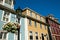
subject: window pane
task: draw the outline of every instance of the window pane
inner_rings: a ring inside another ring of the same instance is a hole
[[[31,35],[33,35],[31,30],[29,33]]]
[[[38,40],[38,36],[36,36],[36,39]]]
[[[6,21],[8,21],[8,18],[6,18]]]
[[[30,40],[33,40],[33,36],[30,36]]]
[[[4,16],[6,16],[6,12],[5,11]]]
[[[3,17],[3,21],[9,21],[9,17],[10,13],[8,12],[4,12]]]
[[[44,40],[44,35],[42,33],[42,40]]]
[[[38,40],[38,32],[35,32],[36,36],[36,40]]]
[[[4,33],[4,39],[6,39],[6,33]]]
[[[31,25],[31,20],[29,18],[29,25]]]
[[[46,30],[46,26],[45,24],[45,28]]]
[[[40,22],[40,28],[42,28],[42,24]]]
[[[5,17],[3,17],[4,22],[5,21]]]
[[[30,11],[30,16],[32,16],[32,11]]]
[[[2,39],[2,37],[3,33],[1,31],[0,35],[0,39]]]
[[[35,28],[37,25],[35,20],[35,22]]]
[[[29,32],[32,33],[32,31]]]
[[[4,15],[7,16],[9,15],[9,12],[4,12]]]

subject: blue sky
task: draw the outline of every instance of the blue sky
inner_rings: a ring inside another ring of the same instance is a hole
[[[19,5],[21,9],[23,9],[27,7],[28,7],[33,10],[42,15],[45,16],[49,14],[53,14],[55,17],[59,19],[60,22],[60,0],[16,0],[15,7],[15,9],[17,9]]]

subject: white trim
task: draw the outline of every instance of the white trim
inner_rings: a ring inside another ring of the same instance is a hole
[[[9,19],[9,23],[11,19],[11,14],[10,12]]]
[[[21,40],[21,32],[20,34],[20,40]]]
[[[28,40],[28,29],[27,18],[25,18],[25,40]]]
[[[7,33],[6,40],[8,40],[8,37],[9,33]]]
[[[1,21],[3,21],[3,17],[4,11],[1,12],[3,12],[2,15]]]

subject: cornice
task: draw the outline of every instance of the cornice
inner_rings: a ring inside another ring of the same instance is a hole
[[[60,23],[55,21],[55,20],[52,19],[48,17],[45,17],[48,19],[60,25]]]

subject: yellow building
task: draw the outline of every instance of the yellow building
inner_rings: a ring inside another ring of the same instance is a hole
[[[25,20],[25,24],[27,27],[25,27],[25,40],[49,40],[48,28],[47,28],[48,27],[48,24],[46,23],[45,17],[40,15],[41,15],[34,11],[29,8],[25,8],[25,9],[23,9],[22,15],[25,15],[26,20]],[[22,37],[21,37],[21,40],[22,40]],[[21,34],[23,34],[22,32]],[[21,35],[22,36],[22,35]]]

